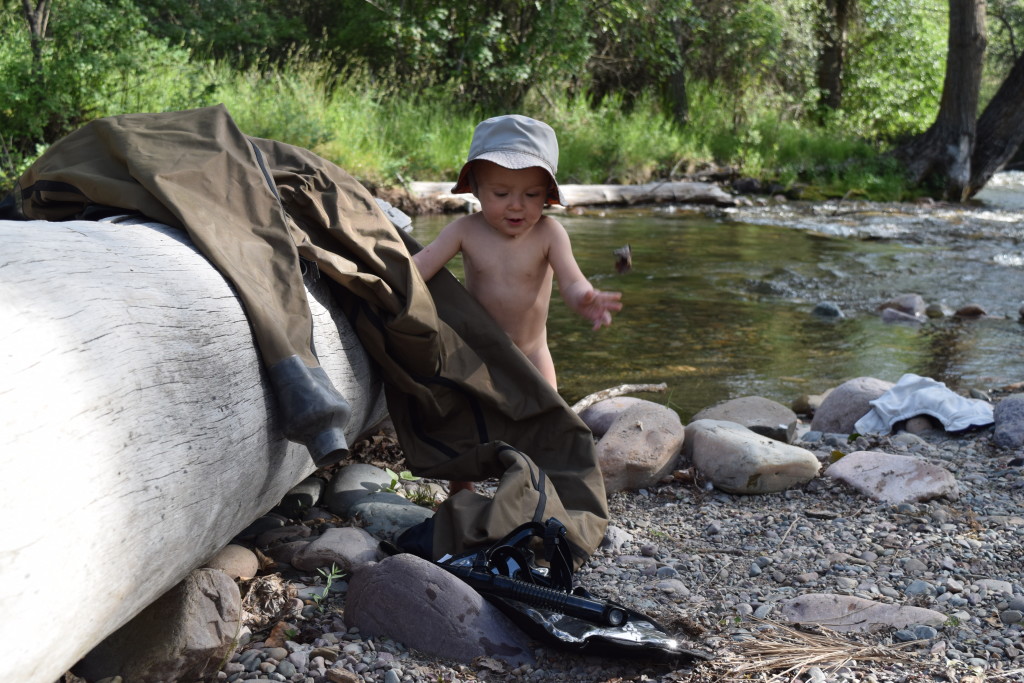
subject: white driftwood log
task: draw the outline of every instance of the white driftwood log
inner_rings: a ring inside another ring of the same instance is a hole
[[[154,224],[129,225],[91,222],[0,222],[0,559],[0,641],[10,645],[0,661],[0,680],[52,683],[84,654],[214,554],[315,468],[304,447],[285,441],[275,424],[274,403],[242,306],[226,280],[192,246],[183,232]],[[347,434],[352,441],[384,417],[381,382],[346,320],[333,307],[325,281],[309,286],[316,349],[326,372],[353,407]]]
[[[712,204],[718,206],[732,206],[736,204],[735,198],[718,186],[712,183],[685,181],[664,181],[633,185],[563,185],[559,186],[569,206],[626,205],[668,203],[685,203]],[[410,186],[411,194],[421,197],[454,197],[465,200],[472,210],[478,210],[478,201],[470,194],[451,195],[450,191],[454,183],[427,182],[413,182]]]

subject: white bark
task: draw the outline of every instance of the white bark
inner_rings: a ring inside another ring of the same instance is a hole
[[[183,232],[162,226],[80,222],[0,222],[0,518],[0,615],[0,641],[14,644],[0,660],[0,679],[51,683],[84,654],[215,553],[314,469],[305,447],[284,440],[274,422],[274,401],[240,302],[220,274],[191,245]],[[344,317],[334,309],[325,281],[318,282],[309,291],[316,349],[326,373],[352,404],[353,414],[346,432],[351,441],[384,417],[381,383]]]

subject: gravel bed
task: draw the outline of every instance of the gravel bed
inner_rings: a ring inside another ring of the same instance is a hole
[[[938,431],[915,436],[839,439],[804,445],[826,463],[841,453],[869,449],[920,457],[947,467],[958,480],[960,499],[895,505],[876,502],[825,476],[779,494],[740,496],[715,491],[686,468],[654,488],[610,496],[612,525],[608,541],[577,574],[578,581],[591,592],[652,616],[691,646],[710,652],[712,660],[698,664],[588,657],[546,647],[537,648],[537,665],[511,669],[492,659],[465,664],[438,660],[386,639],[365,639],[344,624],[345,582],[335,583],[328,599],[302,607],[296,639],[325,649],[305,667],[283,667],[269,654],[257,626],[251,642],[220,673],[221,680],[281,679],[298,683],[380,681],[384,683],[454,681],[740,681],[958,681],[965,683],[1024,681],[1024,474],[1022,453],[996,449],[990,442],[991,429],[953,435]],[[919,625],[864,634],[838,633],[819,627],[795,627],[779,618],[779,602],[807,593],[850,595],[885,603],[926,607],[949,617],[941,627]],[[292,576],[284,580],[322,586],[322,577]],[[344,657],[344,673],[329,666],[332,655]],[[392,452],[390,466],[397,471],[401,466]],[[256,658],[265,666],[248,669]]]

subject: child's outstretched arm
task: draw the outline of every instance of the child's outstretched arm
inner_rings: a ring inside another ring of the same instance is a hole
[[[596,290],[581,271],[572,253],[570,240],[564,228],[556,222],[557,227],[554,231],[548,257],[557,279],[560,292],[567,305],[578,314],[592,322],[594,330],[611,325],[613,313],[622,310],[621,293]]]
[[[462,230],[459,221],[455,221],[444,228],[432,242],[417,253],[413,255],[413,259],[425,282],[432,278],[461,250],[462,240]]]
[[[593,322],[593,329],[596,330],[603,326],[610,326],[612,322],[612,313],[622,310],[621,292],[610,292],[596,289],[591,286],[588,291],[583,293],[574,309],[578,313],[585,318]]]

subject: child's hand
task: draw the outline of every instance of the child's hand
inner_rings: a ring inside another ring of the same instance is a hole
[[[594,323],[593,329],[597,330],[604,326],[610,326],[612,322],[612,312],[619,312],[622,308],[620,292],[608,292],[595,289],[591,289],[580,298],[577,311],[581,315]]]

